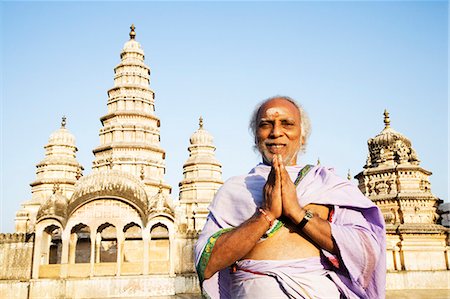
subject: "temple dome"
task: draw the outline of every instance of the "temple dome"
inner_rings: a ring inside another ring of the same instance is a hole
[[[214,146],[213,141],[213,136],[207,131],[203,128],[203,120],[200,116],[199,125],[199,129],[191,135],[190,140],[191,145],[194,146]]]
[[[141,47],[140,43],[135,40],[135,38],[136,34],[134,30],[135,28],[134,24],[132,24],[130,33],[130,40],[129,40],[126,42],[125,42],[121,55],[122,56],[126,53],[134,52],[144,55],[144,52],[142,48]]]
[[[68,200],[60,191],[58,185],[55,185],[53,193],[40,207],[35,220],[40,221],[46,218],[56,218],[62,223],[66,222],[67,212]]]
[[[419,160],[415,151],[412,147],[411,141],[405,136],[391,128],[390,125],[389,113],[386,109],[384,112],[384,118],[385,128],[376,136],[368,140],[368,144],[369,154],[365,168],[376,166],[383,164],[394,165],[407,163],[418,165],[420,160]]]
[[[144,185],[136,178],[131,174],[122,171],[109,169],[111,170],[94,172],[87,176],[81,178],[77,183],[73,194],[69,202],[68,215],[72,214],[77,209],[86,203],[99,198],[115,198],[126,202],[135,208],[143,218],[146,213],[147,207],[147,196]]]
[[[61,123],[61,127],[50,135],[49,139],[48,144],[47,146],[56,145],[63,145],[73,147],[75,147],[75,137],[70,131],[65,128],[66,123],[66,119],[67,118],[63,117]]]

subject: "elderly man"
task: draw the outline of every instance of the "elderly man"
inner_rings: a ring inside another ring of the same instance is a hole
[[[230,178],[217,193],[209,208],[210,213],[196,245],[196,260],[197,270],[204,294],[214,298],[383,298],[385,283],[385,241],[384,220],[378,208],[347,180],[341,179],[326,167],[297,164],[297,154],[304,149],[310,130],[309,120],[302,107],[289,97],[275,97],[266,100],[255,110],[250,126],[254,133],[255,143],[261,154],[263,162],[251,170],[249,174]]]

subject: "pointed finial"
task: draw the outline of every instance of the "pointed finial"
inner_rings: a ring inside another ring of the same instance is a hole
[[[159,189],[159,193],[162,193],[163,188],[162,181],[163,180],[160,180]]]
[[[348,169],[347,179],[350,181],[352,179],[350,169]]]
[[[389,112],[388,113],[387,109],[385,109],[383,115],[384,113],[384,118],[385,128],[389,128],[390,127],[390,123]]]
[[[135,39],[136,34],[135,29],[135,27],[133,23],[130,27],[131,30],[129,35],[130,37],[130,39]]]
[[[318,158],[317,161],[317,165],[320,165],[320,158]]]
[[[63,116],[61,122],[61,128],[65,128],[66,122],[66,118],[67,117]]]
[[[60,187],[58,183],[57,183],[53,185],[53,194],[55,194],[58,190],[59,192]]]
[[[199,121],[199,129],[203,129],[203,120],[202,116],[200,116]]]

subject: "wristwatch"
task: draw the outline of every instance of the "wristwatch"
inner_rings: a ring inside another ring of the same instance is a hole
[[[309,210],[308,209],[305,213],[305,215],[298,225],[297,226],[298,229],[303,230],[304,227],[314,216],[313,212]]]

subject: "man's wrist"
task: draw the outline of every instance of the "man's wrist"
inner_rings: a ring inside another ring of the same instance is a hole
[[[275,220],[275,217],[272,216],[270,212],[267,211],[262,208],[258,208],[258,210],[259,212],[268,223],[269,224],[269,228],[272,227]]]
[[[303,211],[303,216],[300,221],[296,224],[296,226],[301,232],[304,228],[308,223],[314,216],[313,212],[310,210],[306,210],[302,209]]]

